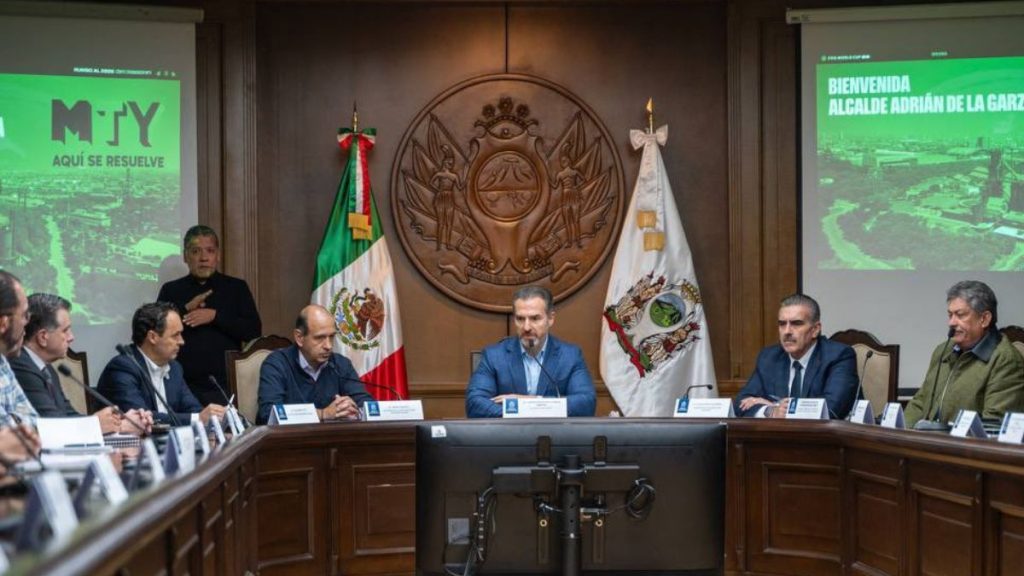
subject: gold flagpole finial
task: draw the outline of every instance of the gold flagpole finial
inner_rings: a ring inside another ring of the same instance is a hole
[[[646,108],[648,119],[648,133],[653,133],[654,115],[653,98],[650,96],[646,106]]]
[[[352,127],[353,132],[358,132],[358,120],[357,105],[355,101],[353,103]]]

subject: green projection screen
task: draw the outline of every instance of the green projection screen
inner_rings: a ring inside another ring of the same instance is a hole
[[[820,299],[826,333],[849,327],[872,331],[882,342],[901,344],[900,388],[919,387],[932,350],[945,339],[945,290],[960,279],[980,279],[992,286],[1000,300],[1000,325],[1024,323],[1024,36],[1021,3],[990,3],[789,12],[789,22],[801,24],[801,233],[802,289]]]
[[[113,354],[113,343],[129,341],[131,314],[140,303],[154,300],[160,283],[181,273],[181,240],[183,230],[196,221],[195,24],[191,20],[171,22],[132,9],[114,8],[101,15],[69,5],[76,17],[23,14],[0,14],[0,266],[20,276],[28,293],[40,291],[56,293],[72,301],[72,319],[77,338],[73,348],[88,351],[95,377]]]

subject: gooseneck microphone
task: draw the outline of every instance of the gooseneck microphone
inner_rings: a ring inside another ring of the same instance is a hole
[[[866,375],[866,369],[868,365],[868,361],[874,354],[874,350],[868,350],[863,361],[862,362],[857,390],[854,397],[854,406],[856,406],[857,401],[860,399],[863,385]],[[853,418],[853,408],[846,417],[847,422]]]
[[[337,376],[346,381],[359,383],[364,386],[370,386],[379,389],[388,391],[400,400],[404,400],[401,394],[393,387],[381,384],[365,381],[359,378],[353,378],[344,374],[335,364],[331,358],[326,362],[330,368]]]
[[[149,391],[153,393],[167,411],[168,415],[176,428],[182,425],[162,394],[156,388],[150,380],[149,372],[141,366],[128,346],[118,343],[115,347],[119,354],[127,356],[132,363],[139,371],[142,377],[142,381]]]
[[[945,431],[949,430],[949,426],[945,423],[939,421],[941,416],[941,406],[935,406],[936,394],[938,386],[938,379],[941,368],[948,358],[952,348],[944,352],[937,366],[935,376],[933,382],[933,388],[928,407],[933,416],[926,419],[923,418],[914,425],[913,429],[920,431]],[[947,347],[955,332],[955,327],[952,326],[948,328],[947,338],[943,348]],[[952,377],[952,367],[950,374]]]
[[[62,364],[56,367],[58,372],[62,375],[69,378],[89,395],[105,406],[112,408],[113,411],[129,422],[145,436],[147,433],[145,429],[138,424],[126,414],[116,405],[96,390],[82,382],[66,365]]]
[[[225,407],[228,409],[233,409],[235,413],[242,421],[243,425],[247,428],[252,426],[252,423],[232,404],[231,399],[226,393],[226,392],[213,375],[208,375],[208,381],[213,384],[225,400]]]
[[[702,388],[710,390],[714,387],[710,384],[695,384],[687,386],[684,392],[683,398],[689,398],[689,394],[693,389],[698,388],[696,389]]]

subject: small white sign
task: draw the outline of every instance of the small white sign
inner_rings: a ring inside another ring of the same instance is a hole
[[[161,483],[166,478],[166,472],[163,466],[163,462],[160,458],[154,442],[152,438],[145,438],[142,443],[142,456],[149,466],[152,477],[152,481],[154,485]]]
[[[196,464],[195,457],[195,437],[191,426],[180,426],[172,429],[170,433],[175,435],[177,442],[176,446],[168,445],[168,450],[176,448],[179,468],[179,475],[188,473],[194,470]]]
[[[504,418],[567,418],[567,400],[563,398],[531,397],[522,397],[520,398],[505,398],[502,404]]]
[[[195,444],[199,447],[200,455],[200,462],[204,461],[208,457],[210,452],[209,435],[204,424],[200,419],[192,422],[193,433],[196,439]],[[216,416],[211,416],[210,420],[216,420]]]
[[[851,414],[849,420],[854,423],[874,425],[875,423],[873,411],[869,400],[858,400]]]
[[[821,398],[791,398],[789,404],[786,416],[787,419],[795,419],[812,420],[829,419],[828,411],[825,399]]]
[[[898,402],[888,402],[884,408],[881,421],[880,426],[893,429],[905,429],[904,415],[902,405]]]
[[[389,421],[412,420],[424,420],[422,400],[406,400],[404,401],[365,401],[363,407],[363,418],[367,421]]]
[[[952,429],[950,432],[950,436],[961,437],[987,438],[981,419],[977,412],[973,410],[960,410],[957,415]]]
[[[442,425],[431,425],[431,434],[432,438],[446,438],[447,435],[446,426]]]
[[[213,432],[216,439],[216,443],[218,447],[226,444],[226,440],[223,428],[221,423],[221,419],[215,416],[211,416],[209,423],[209,427]],[[225,419],[229,418],[228,411],[225,414]]]
[[[1020,444],[1024,439],[1024,413],[1015,413],[1009,412],[1004,414],[998,438],[999,442]]]
[[[48,470],[40,473],[33,481],[33,488],[39,497],[45,517],[52,530],[53,536],[50,546],[55,548],[68,539],[78,526],[78,519],[63,476],[59,472]]]
[[[672,417],[683,418],[733,418],[735,415],[732,401],[727,398],[696,398],[682,397],[676,400],[676,407]]]
[[[314,403],[306,404],[277,404],[272,407],[269,422],[270,425],[280,425],[313,424],[320,422]]]
[[[226,412],[228,425],[231,431],[233,436],[239,436],[244,432],[245,428],[239,413],[234,406],[228,406]]]
[[[115,506],[120,504],[128,499],[128,494],[123,482],[113,465],[109,457],[105,456],[96,457],[91,465],[92,471],[99,486],[102,492],[110,504]]]

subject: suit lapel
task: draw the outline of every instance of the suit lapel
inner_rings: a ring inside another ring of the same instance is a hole
[[[547,392],[550,386],[555,386],[558,384],[549,380],[548,373],[553,379],[555,370],[558,364],[561,347],[554,337],[549,334],[544,359],[544,365],[541,369],[539,374],[537,394],[542,397],[547,395]]]
[[[519,342],[517,338],[509,338],[506,342],[506,352],[508,363],[512,377],[513,393],[520,394],[527,394],[526,378],[524,366],[519,346]]]
[[[790,395],[789,387],[791,359],[783,348],[781,351],[782,356],[779,375],[778,375],[775,386],[775,395],[779,398],[784,398]]]
[[[132,346],[132,352],[136,360],[137,365],[141,370],[141,376],[150,382],[150,386],[147,386],[145,382],[142,382],[143,392],[144,397],[148,402],[148,409],[153,412],[158,412],[158,406],[156,397],[152,389],[152,383],[147,362],[141,351],[137,346]]]
[[[821,369],[822,363],[823,346],[820,337],[808,363],[804,376],[803,383],[803,397],[815,397],[820,396],[822,390],[817,390],[814,385],[820,380],[818,375]]]

